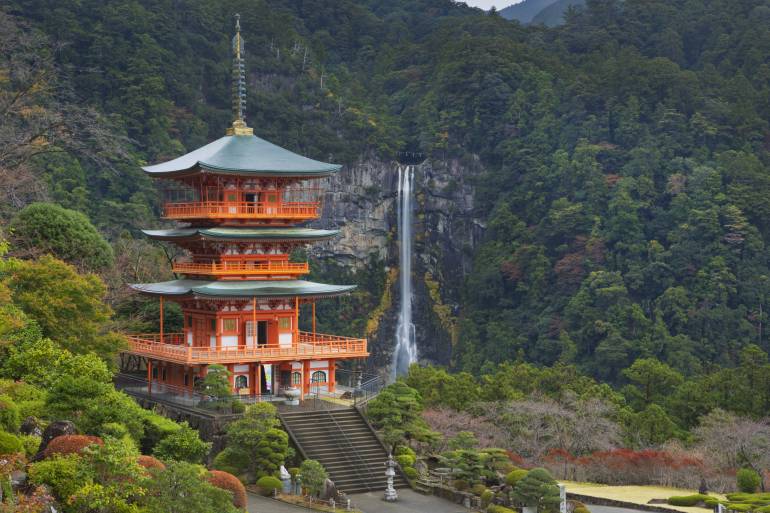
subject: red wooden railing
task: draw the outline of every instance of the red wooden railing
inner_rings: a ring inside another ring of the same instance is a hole
[[[271,345],[255,346],[238,346],[214,348],[185,345],[182,333],[164,334],[162,342],[159,334],[149,334],[127,335],[128,343],[127,352],[164,360],[186,363],[232,363],[253,360],[270,360],[275,361],[330,357],[337,358],[355,358],[368,356],[366,339],[361,339],[304,332],[299,332],[299,343],[284,347]]]
[[[226,275],[245,275],[306,274],[310,272],[308,263],[293,263],[282,261],[270,261],[268,262],[224,262],[204,263],[182,262],[174,262],[172,266],[173,272],[187,274]]]
[[[307,202],[260,203],[248,202],[204,201],[198,202],[168,203],[164,204],[164,217],[171,219],[194,219],[207,218],[224,219],[228,218],[265,219],[279,218],[294,219],[314,219],[320,216],[321,208],[321,201]]]

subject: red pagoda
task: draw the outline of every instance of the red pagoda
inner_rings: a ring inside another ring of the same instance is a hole
[[[301,279],[309,272],[308,262],[290,261],[290,253],[298,247],[335,236],[338,232],[298,226],[320,217],[322,192],[317,181],[338,172],[340,166],[306,158],[256,137],[245,122],[245,72],[239,22],[233,40],[234,121],[224,137],[176,159],[143,168],[151,177],[168,180],[175,185],[163,207],[163,218],[189,223],[174,229],[143,231],[152,239],[174,243],[187,251],[188,257],[174,261],[172,270],[183,278],[165,282],[130,285],[137,291],[160,298],[160,333],[128,336],[127,353],[141,357],[146,364],[148,384],[161,383],[192,390],[196,381],[206,375],[209,364],[220,364],[228,367],[233,393],[241,395],[276,395],[288,388],[299,388],[303,396],[315,390],[335,392],[335,364],[342,360],[368,357],[366,340],[316,333],[315,300],[348,293],[354,286],[320,284]],[[164,332],[163,300],[171,300],[180,303],[184,319],[182,333]],[[312,331],[299,330],[300,305],[312,304]]]

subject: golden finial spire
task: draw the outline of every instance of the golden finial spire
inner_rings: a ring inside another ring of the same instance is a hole
[[[235,26],[236,32],[232,42],[233,59],[232,78],[232,104],[234,119],[231,127],[227,129],[226,135],[253,135],[253,130],[246,125],[245,118],[246,94],[245,61],[243,57],[244,53],[244,42],[240,32],[240,15],[235,13]]]

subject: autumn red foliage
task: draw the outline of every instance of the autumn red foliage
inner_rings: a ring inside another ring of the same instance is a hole
[[[247,502],[246,495],[246,490],[244,486],[237,477],[227,472],[215,470],[210,470],[208,476],[208,482],[219,488],[229,491],[233,493],[233,503],[236,508],[245,508]]]
[[[62,435],[51,440],[44,451],[44,456],[49,457],[55,454],[70,454],[79,453],[85,448],[94,444],[99,445],[103,445],[102,439],[98,437],[89,435]]]
[[[651,449],[639,450],[619,448],[605,451],[599,451],[583,456],[576,457],[563,449],[552,449],[545,455],[543,464],[555,474],[563,478],[597,482],[609,484],[639,484],[680,485],[692,478],[698,480],[709,470],[701,459],[691,455]]]
[[[164,470],[166,467],[161,461],[156,458],[152,456],[146,455],[140,455],[137,459],[138,464],[146,469],[153,469]]]

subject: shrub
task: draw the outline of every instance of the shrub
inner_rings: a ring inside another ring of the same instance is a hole
[[[24,445],[20,438],[10,433],[0,431],[0,455],[15,454],[24,452]]]
[[[481,496],[481,495],[485,490],[486,492],[486,486],[482,484],[476,484],[471,487],[471,491],[474,495]]]
[[[159,442],[168,436],[176,432],[181,428],[180,424],[153,412],[147,412],[143,419],[144,433],[140,443],[141,449],[143,453],[151,453]]]
[[[492,501],[494,497],[494,492],[490,491],[492,490],[487,489],[482,493],[480,497],[481,499],[481,506],[483,507],[487,507]]]
[[[228,472],[237,475],[243,472],[247,468],[248,460],[245,452],[239,451],[231,447],[227,447],[216,455],[212,463],[212,468]]]
[[[19,408],[9,396],[5,395],[0,395],[0,428],[1,428],[9,432],[17,432],[20,426],[21,421]]]
[[[213,470],[208,473],[207,481],[216,487],[231,492],[233,495],[232,501],[234,506],[238,508],[245,508],[247,503],[246,490],[244,486],[238,478],[231,474],[226,472],[215,470]]]
[[[44,451],[44,457],[50,457],[56,454],[74,454],[79,453],[85,448],[94,444],[99,445],[103,445],[102,439],[96,436],[82,435],[62,435],[51,440]]]
[[[728,509],[732,511],[742,512],[746,512],[754,510],[754,506],[750,504],[736,504],[732,503],[728,505]]]
[[[407,454],[396,456],[397,463],[403,468],[409,467],[413,467],[416,461],[416,457]]]
[[[560,499],[559,489],[555,481],[551,475],[546,469],[540,468],[536,468],[529,471],[526,476],[519,480],[514,487],[513,494],[513,498],[519,503],[525,506],[535,507],[539,510],[542,509],[551,509],[558,506]]]
[[[64,501],[71,496],[85,484],[86,478],[81,471],[79,467],[80,456],[74,454],[56,455],[54,457],[29,465],[28,472],[30,482],[35,485],[46,485],[50,486],[55,495],[59,500]]]
[[[589,509],[584,505],[576,507],[573,509],[573,513],[591,513]]]
[[[417,470],[413,467],[404,467],[406,468],[402,468],[402,471],[406,477],[410,480],[414,480],[418,478],[419,474]]]
[[[397,456],[408,455],[416,458],[416,454],[414,450],[407,446],[401,445],[395,448],[394,455]]]
[[[487,513],[516,513],[516,511],[512,509],[503,506],[497,505],[492,504],[487,507]]]
[[[268,496],[273,495],[275,489],[281,491],[282,487],[282,482],[277,478],[273,476],[262,476],[256,483],[256,485],[259,489],[261,495]]]
[[[26,456],[30,457],[35,455],[38,451],[41,443],[41,438],[37,436],[33,435],[20,435],[18,436],[22,443]]]
[[[297,467],[290,467],[288,470],[289,473],[292,479],[295,480],[297,475],[299,474],[300,469]]]
[[[742,468],[737,471],[736,477],[737,485],[740,491],[746,493],[754,493],[759,487],[761,483],[761,478],[757,472],[748,468]]]
[[[231,407],[232,413],[236,414],[238,413],[242,413],[246,410],[246,405],[242,402],[238,400],[234,400],[232,403]]]
[[[146,455],[140,455],[137,459],[137,463],[142,467],[146,469],[152,469],[165,470],[166,466],[161,461],[156,458],[152,456]]]
[[[667,501],[669,505],[678,506],[691,507],[696,505],[701,502],[704,502],[710,496],[701,494],[692,494],[694,495],[680,496],[674,496],[670,497]]]
[[[458,479],[452,482],[454,488],[459,491],[464,491],[468,489],[470,484],[466,481],[462,479]]]
[[[523,478],[528,474],[527,470],[517,468],[513,470],[507,474],[505,480],[506,484],[510,486],[514,486],[517,482]]]
[[[323,466],[317,460],[307,459],[301,463],[300,469],[302,484],[312,495],[319,495],[323,489],[325,482],[328,477],[327,473]]]
[[[155,456],[163,460],[183,461],[196,464],[201,463],[211,447],[211,443],[208,443],[201,440],[197,431],[189,427],[187,423],[183,422],[178,430],[170,434],[161,440],[156,446],[153,452]]]

